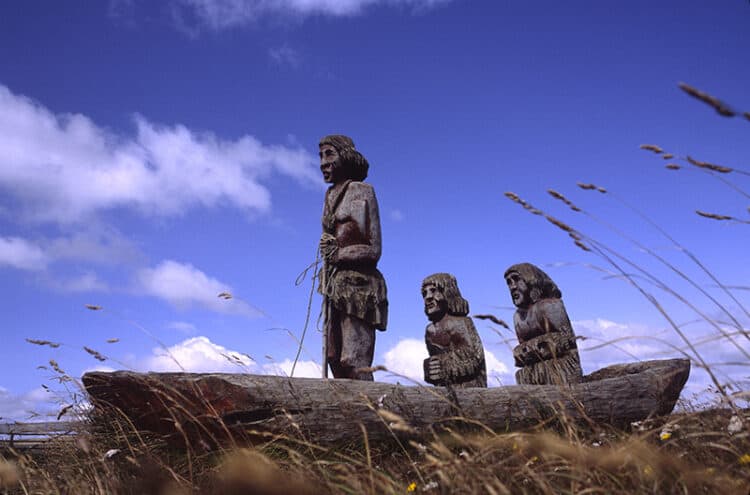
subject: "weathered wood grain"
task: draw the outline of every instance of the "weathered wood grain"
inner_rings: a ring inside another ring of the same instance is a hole
[[[258,433],[302,437],[320,445],[333,445],[360,440],[363,425],[371,441],[390,438],[394,435],[418,436],[427,435],[442,425],[476,421],[496,431],[518,430],[565,415],[576,423],[594,422],[622,426],[651,416],[668,414],[672,409],[689,375],[690,363],[683,358],[611,366],[586,377],[584,382],[567,387],[528,385],[487,388],[448,389],[443,387],[404,386],[385,383],[337,379],[333,380],[240,374],[140,373],[123,371],[86,373],[83,382],[95,406],[106,414],[127,418],[136,428],[164,434],[178,441],[215,447],[230,442],[252,442]],[[401,416],[403,422],[389,414]]]

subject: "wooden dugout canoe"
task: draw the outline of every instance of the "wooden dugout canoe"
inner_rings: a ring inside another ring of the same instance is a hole
[[[479,423],[497,432],[519,430],[558,418],[563,414],[577,424],[595,423],[624,427],[633,422],[671,412],[689,375],[690,363],[686,358],[613,365],[586,376],[583,383],[567,387],[548,385],[521,385],[453,390],[445,387],[407,386],[386,383],[241,374],[181,373],[91,372],[83,375],[83,382],[96,408],[113,419],[125,419],[139,430],[160,433],[177,442],[213,448],[234,443],[245,443],[277,434],[306,440],[324,446],[361,441],[364,427],[371,442],[391,438],[394,434],[413,437],[426,436],[440,426]]]

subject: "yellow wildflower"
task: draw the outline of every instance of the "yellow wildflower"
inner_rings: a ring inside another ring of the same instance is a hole
[[[417,483],[413,482],[409,484],[407,488],[407,492],[415,492],[417,487]]]
[[[743,454],[739,459],[739,463],[743,465],[750,464],[750,454]]]
[[[660,439],[663,441],[667,441],[668,440],[672,437],[672,433],[667,431],[662,431],[660,435]]]
[[[648,475],[649,476],[653,474],[653,470],[651,466],[650,465],[646,465],[643,470],[644,474]]]

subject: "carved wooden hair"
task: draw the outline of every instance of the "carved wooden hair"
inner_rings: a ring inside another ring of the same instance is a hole
[[[433,284],[442,291],[447,301],[448,309],[448,314],[455,316],[466,316],[469,312],[469,304],[467,300],[463,298],[458,287],[456,278],[452,275],[448,273],[436,273],[425,278],[422,283],[423,289],[426,285]]]
[[[329,135],[322,138],[319,143],[319,146],[328,145],[332,146],[338,151],[342,174],[345,179],[349,179],[357,181],[362,181],[367,177],[369,168],[369,163],[361,153],[356,150],[353,140],[350,137],[342,135]]]
[[[505,279],[512,272],[518,273],[528,286],[530,300],[534,303],[541,299],[550,298],[562,299],[562,294],[560,290],[557,286],[545,272],[533,264],[527,263],[522,263],[513,265],[507,269],[504,275]]]

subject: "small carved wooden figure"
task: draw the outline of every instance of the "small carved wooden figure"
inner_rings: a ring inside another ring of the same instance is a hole
[[[322,233],[319,246],[325,264],[320,279],[319,292],[324,296],[324,378],[329,364],[335,378],[346,378],[373,381],[372,371],[359,371],[372,365],[375,341],[375,330],[386,330],[388,306],[385,280],[376,267],[381,254],[381,234],[378,205],[373,187],[363,181],[367,176],[369,165],[366,159],[357,151],[351,138],[339,134],[323,137],[319,144],[320,168],[325,182],[331,184],[325,195],[322,223]]]
[[[467,316],[469,309],[468,303],[461,295],[454,276],[447,273],[436,273],[424,279],[421,290],[424,302],[424,311],[430,321],[425,331],[425,340],[429,356],[424,362],[424,376],[427,383],[440,386],[451,385],[455,387],[487,387],[485,357],[481,340],[472,320]]]
[[[504,274],[514,304],[517,308],[514,318],[514,325],[519,344],[513,351],[515,365],[520,368],[516,373],[516,383],[521,384],[574,384],[582,381],[582,371],[574,333],[562,300],[561,291],[545,272],[534,265],[527,263],[512,265]]]

